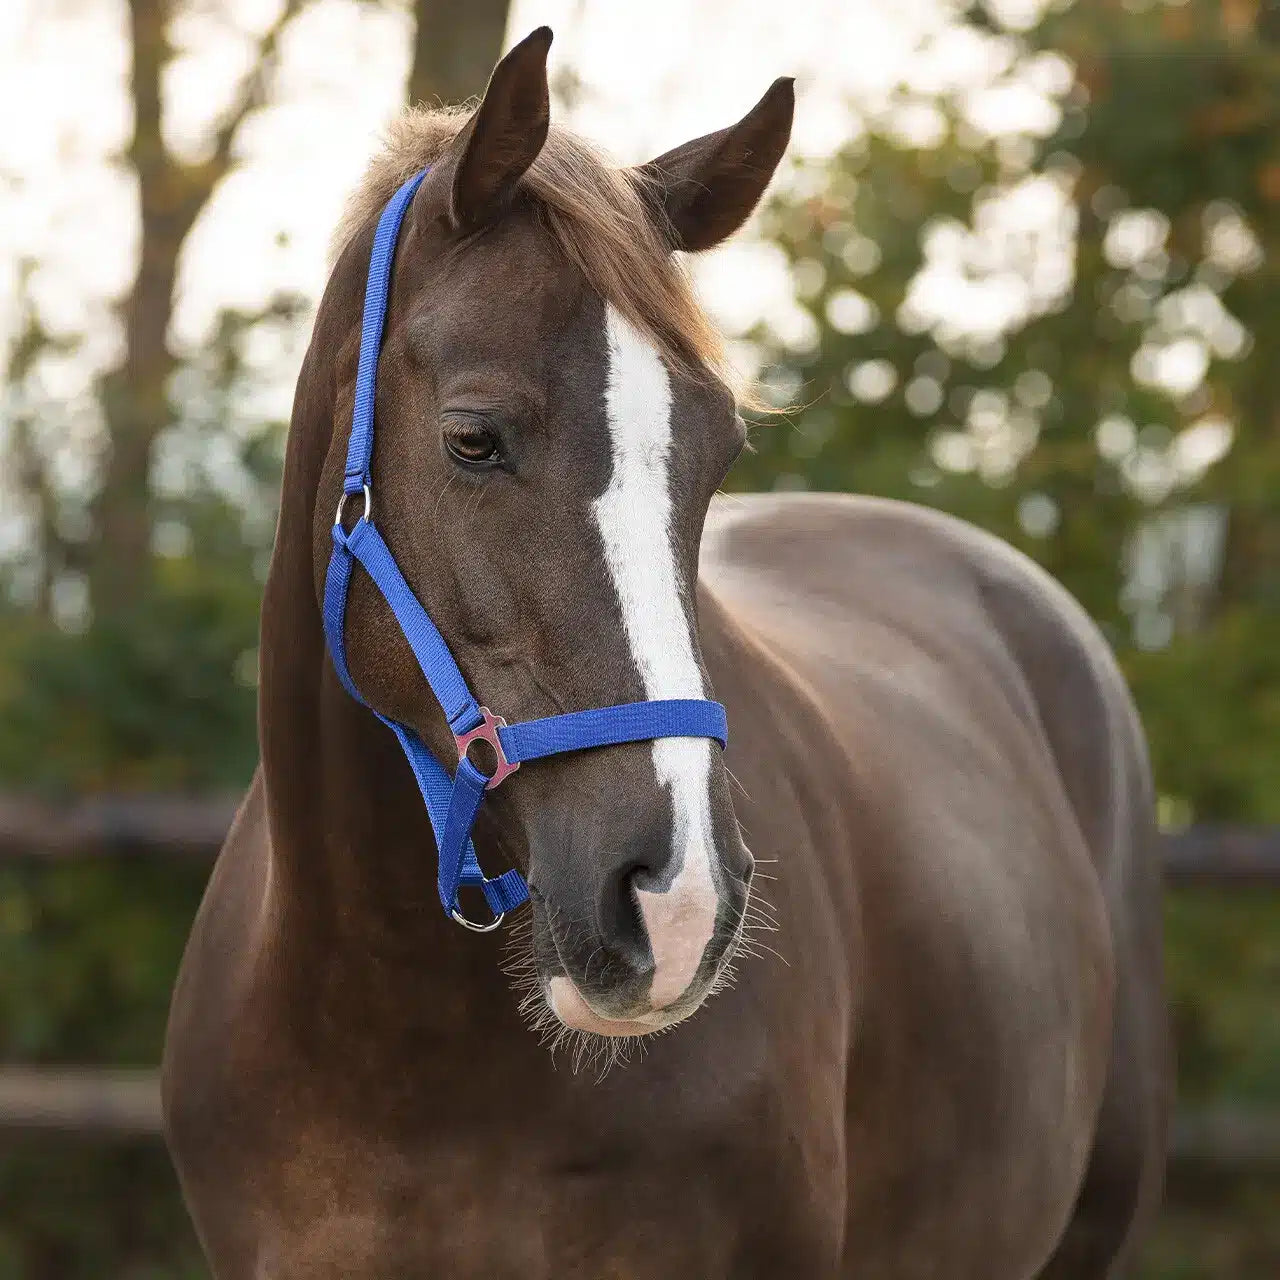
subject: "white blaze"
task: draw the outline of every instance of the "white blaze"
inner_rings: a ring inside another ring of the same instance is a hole
[[[649,699],[702,698],[705,692],[693,644],[690,619],[681,596],[671,540],[668,460],[671,443],[671,389],[668,373],[652,344],[611,307],[607,307],[608,371],[606,406],[612,445],[612,474],[608,488],[595,503],[595,516],[603,541],[607,564],[618,595],[629,646]],[[651,744],[658,781],[670,789],[674,816],[672,861],[677,873],[667,892],[637,891],[636,897],[656,961],[650,999],[658,1009],[674,1001],[691,983],[714,929],[717,895],[711,869],[713,846],[709,793],[712,743],[705,738],[661,738]]]

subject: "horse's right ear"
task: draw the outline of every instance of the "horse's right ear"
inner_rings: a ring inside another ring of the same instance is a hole
[[[473,230],[496,217],[544,145],[551,117],[546,61],[553,36],[551,29],[543,25],[514,47],[495,67],[481,104],[438,160],[429,174],[430,189],[445,195],[448,221],[457,230]]]

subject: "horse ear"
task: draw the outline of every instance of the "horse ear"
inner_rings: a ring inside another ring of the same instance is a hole
[[[641,167],[645,187],[656,192],[672,248],[695,252],[714,247],[738,229],[746,220],[762,196],[789,142],[794,112],[794,79],[787,77],[777,79],[753,109],[735,125],[690,141]]]
[[[480,105],[433,169],[449,181],[448,220],[457,229],[472,229],[494,218],[543,147],[549,127],[550,105],[546,63],[554,33],[543,25],[514,47],[496,66]]]

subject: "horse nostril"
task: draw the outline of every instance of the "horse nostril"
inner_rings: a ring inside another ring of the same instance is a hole
[[[656,888],[655,881],[655,870],[645,862],[635,862],[623,872],[621,889],[628,897],[633,899],[635,890],[652,891]]]
[[[599,906],[599,924],[601,939],[607,947],[617,952],[635,969],[649,969],[652,965],[647,938],[635,897],[636,886],[643,888],[652,875],[652,869],[645,861],[633,858],[621,863],[604,878]]]

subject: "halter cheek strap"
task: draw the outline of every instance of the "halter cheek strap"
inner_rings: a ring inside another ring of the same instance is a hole
[[[426,171],[409,178],[385,207],[376,230],[366,289],[353,418],[344,477],[344,492],[335,517],[332,551],[325,582],[323,620],[328,649],[338,676],[350,696],[367,706],[350,675],[345,646],[345,616],[351,578],[356,562],[363,567],[390,607],[454,736],[459,759],[452,777],[409,726],[374,712],[395,734],[411,767],[428,812],[439,850],[438,891],[444,910],[459,923],[483,933],[497,927],[505,913],[526,901],[529,889],[515,868],[489,879],[478,864],[470,832],[483,797],[526,762],[573,751],[667,737],[705,737],[727,745],[725,708],[716,702],[698,699],[649,700],[563,714],[509,725],[475,700],[441,634],[409,586],[373,520],[372,459],[376,378],[396,242],[405,213]],[[479,925],[465,918],[458,905],[461,886],[479,887],[495,918]],[[489,743],[498,764],[491,775],[482,774],[467,757],[468,747],[477,740]],[[342,521],[349,498],[363,499],[363,509],[349,532]]]

